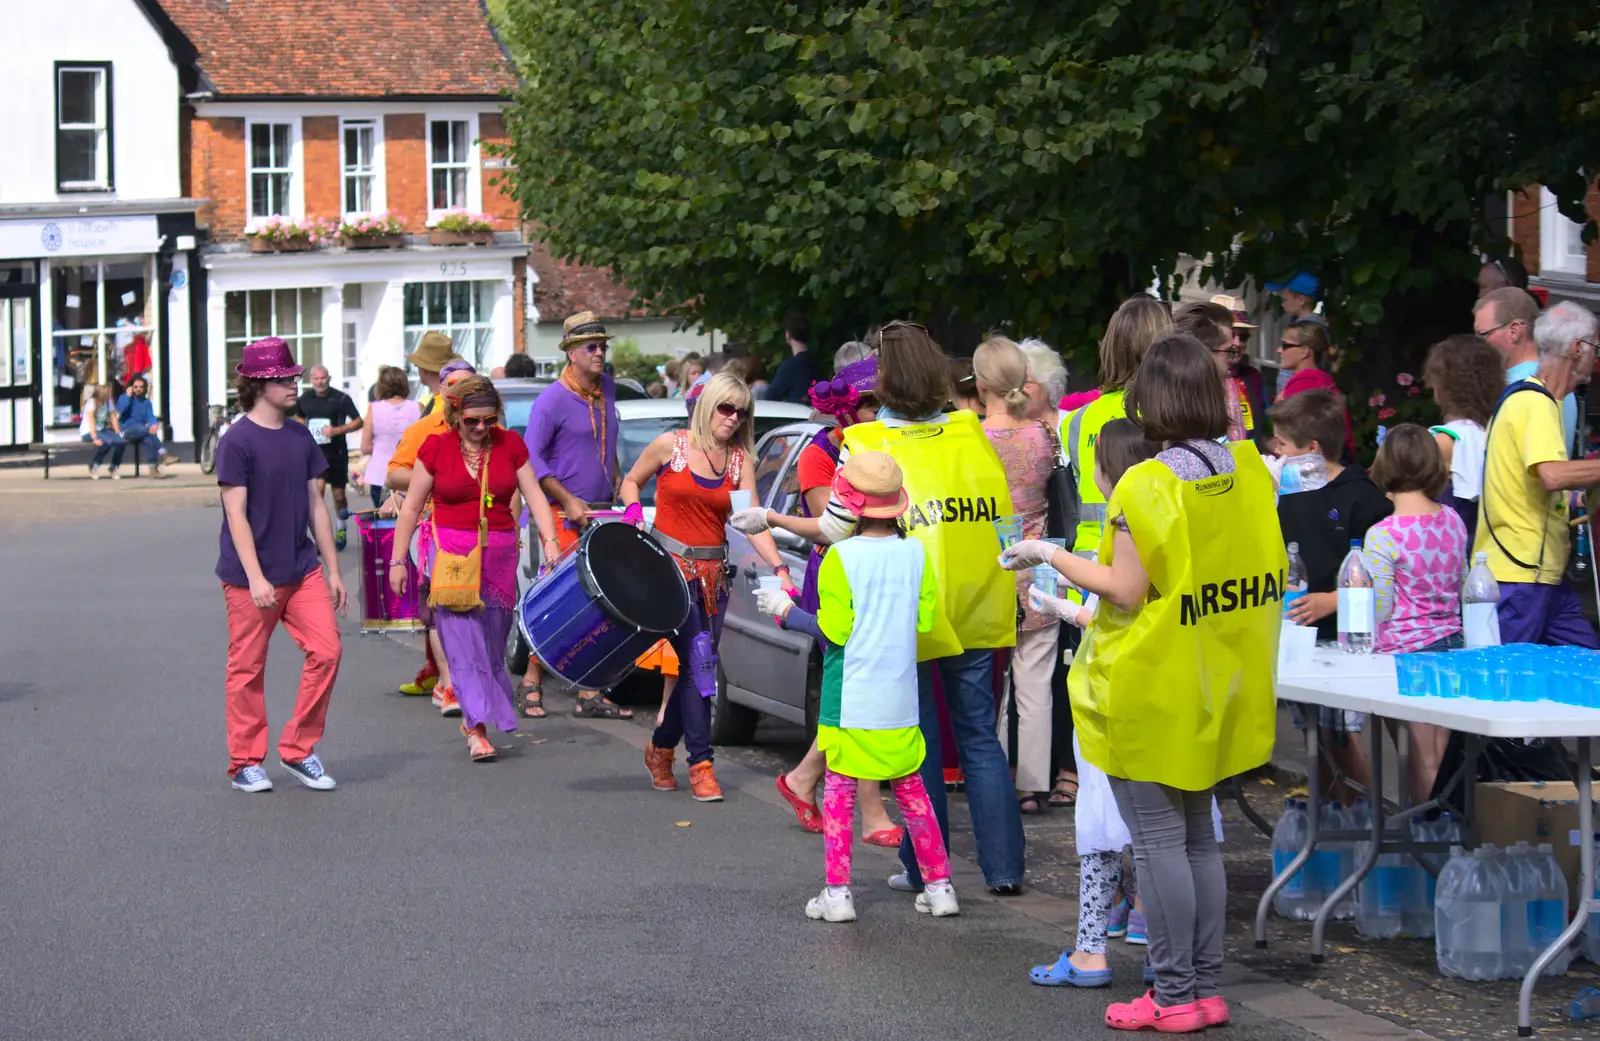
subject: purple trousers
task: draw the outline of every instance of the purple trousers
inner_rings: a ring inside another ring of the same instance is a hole
[[[681,740],[685,745],[690,765],[712,760],[710,699],[701,696],[694,682],[691,649],[695,639],[701,632],[710,632],[713,647],[719,642],[727,601],[727,593],[719,594],[716,614],[707,619],[697,584],[691,584],[691,609],[684,626],[670,642],[680,661],[680,671],[667,703],[662,721],[651,738],[656,748],[673,749]]]
[[[1525,643],[1600,649],[1595,628],[1584,615],[1580,598],[1567,584],[1514,583],[1499,582],[1500,598],[1498,612],[1502,644]]]

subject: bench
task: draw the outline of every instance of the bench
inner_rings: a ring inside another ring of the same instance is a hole
[[[30,449],[41,453],[44,460],[44,478],[49,479],[52,465],[59,466],[64,464],[79,463],[86,465],[91,461],[96,447],[92,442],[77,441],[57,443],[37,443],[30,445]],[[141,477],[142,448],[143,439],[128,442],[128,449],[132,452],[134,477]]]

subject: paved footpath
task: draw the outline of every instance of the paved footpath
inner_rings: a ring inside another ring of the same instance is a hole
[[[718,765],[729,800],[709,807],[650,790],[639,758],[646,731],[637,724],[576,721],[560,712],[518,737],[499,737],[500,763],[471,765],[454,724],[392,688],[415,668],[415,655],[394,641],[347,632],[345,660],[320,753],[341,785],[335,793],[305,791],[268,761],[279,790],[250,797],[227,788],[220,690],[225,638],[221,596],[212,572],[220,512],[188,507],[89,522],[20,526],[8,536],[0,611],[0,922],[0,1039],[181,1039],[816,1038],[1102,1038],[1105,999],[1137,994],[1137,962],[1118,951],[1119,986],[1101,993],[1045,990],[1027,983],[1026,967],[1061,948],[1072,905],[1039,891],[1005,904],[987,896],[970,865],[958,863],[959,920],[926,920],[881,883],[892,861],[865,847],[857,855],[859,923],[846,927],[807,922],[800,908],[822,881],[820,840],[800,831],[772,791],[771,776],[732,759]],[[1235,975],[1235,1041],[1417,1037],[1292,986]],[[298,674],[296,649],[280,632],[269,665],[269,717],[281,724]],[[35,499],[0,498],[5,512]]]

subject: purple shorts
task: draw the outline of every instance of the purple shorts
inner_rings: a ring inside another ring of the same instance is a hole
[[[1501,599],[1497,610],[1502,644],[1525,643],[1600,649],[1600,642],[1595,629],[1584,614],[1581,600],[1575,591],[1565,584],[1559,585],[1499,582]]]

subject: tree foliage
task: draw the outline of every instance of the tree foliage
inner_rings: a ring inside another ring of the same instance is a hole
[[[1582,220],[1583,170],[1600,168],[1600,65],[1596,61],[1600,8],[1573,0],[1321,0],[879,0],[777,4],[730,0],[509,0],[503,28],[527,80],[510,111],[517,196],[556,254],[613,268],[654,305],[754,339],[797,305],[833,336],[859,332],[867,323],[903,313],[1043,335],[1071,353],[1088,349],[1117,299],[1173,272],[1181,254],[1212,258],[1209,272],[1230,285],[1308,268],[1321,274],[1343,340],[1406,346],[1450,315],[1459,330],[1476,248],[1503,249],[1484,209],[1491,198],[1535,181],[1551,186],[1567,215]]]

